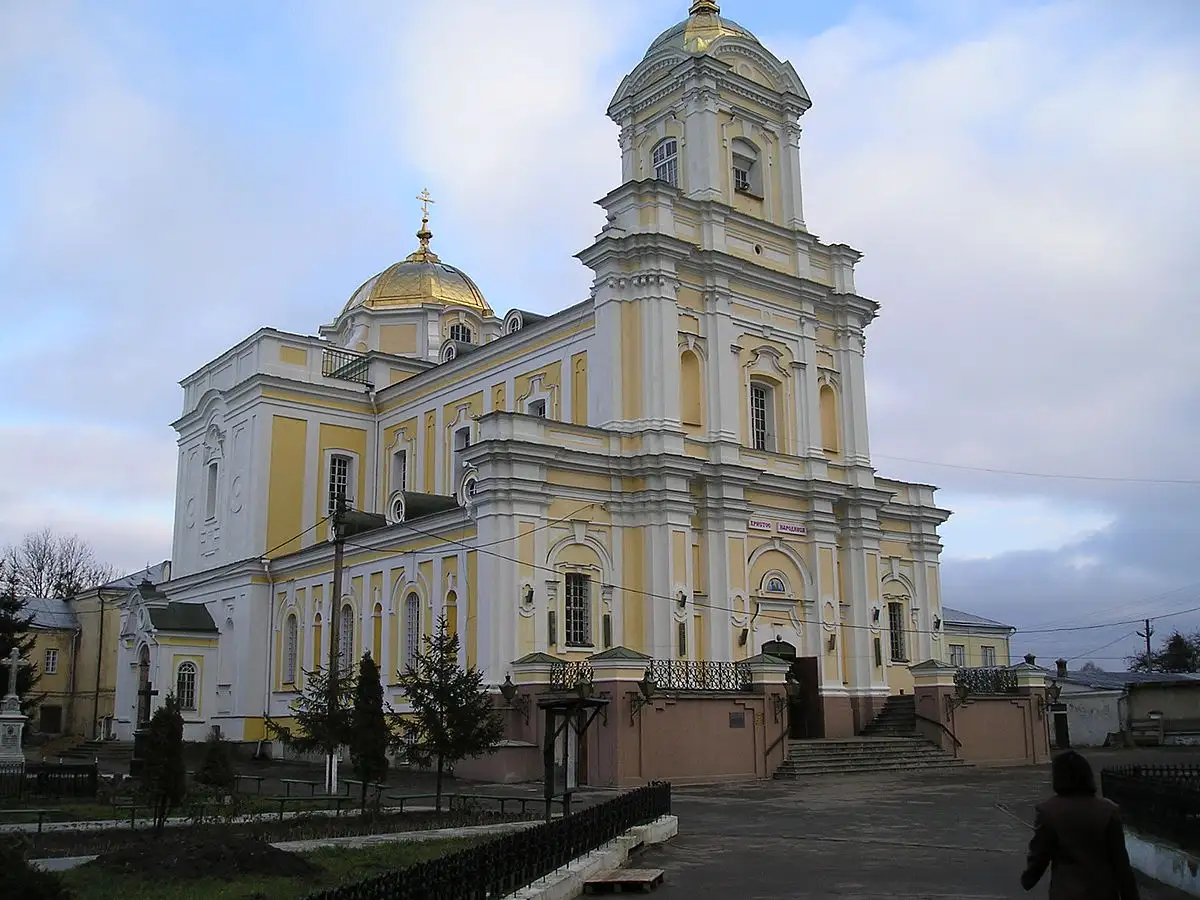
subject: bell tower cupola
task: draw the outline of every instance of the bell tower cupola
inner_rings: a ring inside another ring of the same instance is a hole
[[[686,19],[665,31],[652,42],[644,58],[621,83],[607,112],[620,127],[623,183],[653,179],[668,183],[690,199],[721,202],[746,214],[789,228],[804,228],[800,167],[800,118],[812,103],[794,67],[771,54],[748,29],[721,15],[719,4],[713,0],[694,0]]]

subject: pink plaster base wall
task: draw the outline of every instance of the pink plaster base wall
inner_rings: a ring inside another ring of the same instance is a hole
[[[998,765],[1027,765],[1045,763],[1050,757],[1049,734],[1046,719],[1038,701],[1042,692],[1036,689],[1016,695],[994,696],[973,696],[963,705],[948,706],[946,699],[953,696],[953,689],[946,687],[917,687],[915,693],[918,716],[918,731],[930,741],[970,763]],[[953,738],[928,719],[939,721],[957,738],[961,745],[956,747]]]

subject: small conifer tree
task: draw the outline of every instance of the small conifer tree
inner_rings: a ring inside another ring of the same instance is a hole
[[[368,784],[381,782],[386,778],[388,769],[387,749],[395,740],[384,706],[383,690],[378,666],[368,652],[360,660],[355,687],[349,742],[351,764],[357,776],[362,782],[361,808],[365,810]]]
[[[182,801],[186,793],[186,774],[183,752],[183,721],[178,701],[171,693],[163,705],[155,711],[149,723],[143,775],[143,783],[153,802],[155,833],[161,836],[169,811]]]

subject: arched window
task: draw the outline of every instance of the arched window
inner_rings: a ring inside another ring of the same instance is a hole
[[[764,593],[783,594],[787,592],[786,584],[781,576],[775,575],[770,575],[764,580]]]
[[[284,635],[284,670],[283,683],[292,685],[296,683],[298,664],[298,622],[295,614],[289,614],[286,620]]]
[[[512,334],[518,332],[521,327],[521,323],[520,319],[514,316],[514,317],[510,319],[507,325],[507,333]]]
[[[383,615],[383,609],[381,603],[375,603],[372,618],[372,656],[377,665],[381,665],[382,657]]]
[[[421,629],[420,616],[420,599],[416,593],[409,593],[405,600],[403,613],[404,617],[405,639],[401,669],[406,670],[408,666],[414,664],[420,648]]]
[[[197,710],[196,693],[197,667],[195,663],[186,660],[178,666],[176,681],[176,697],[182,710]]]
[[[771,384],[763,381],[755,380],[750,383],[750,415],[751,445],[755,450],[775,452],[777,448],[774,389]]]
[[[457,634],[458,629],[457,612],[457,594],[453,591],[449,591],[446,596],[444,609],[443,613],[446,619],[446,626],[448,634]]]
[[[702,425],[702,404],[701,371],[697,353],[685,349],[681,354],[680,365],[681,420],[684,425],[698,426]]]
[[[740,138],[732,140],[732,164],[733,184],[735,192],[762,196],[761,173],[761,167],[758,149],[750,142]]]
[[[834,453],[840,452],[840,439],[836,392],[831,385],[825,384],[820,388],[819,397],[820,418],[822,439],[822,445],[825,450]]]
[[[323,668],[324,662],[323,655],[323,625],[321,613],[316,613],[313,625],[313,649],[312,664],[314,670]]]
[[[455,323],[450,326],[449,334],[450,339],[456,341],[464,343],[471,343],[473,336],[471,328],[467,325],[463,323]]]
[[[353,662],[354,646],[354,630],[355,620],[353,608],[348,604],[344,604],[341,610],[339,626],[339,646],[340,668],[349,669]]]
[[[668,138],[659,142],[653,149],[652,158],[655,179],[666,182],[673,186],[678,186],[678,145],[675,138]]]

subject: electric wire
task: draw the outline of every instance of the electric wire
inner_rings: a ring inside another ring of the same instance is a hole
[[[1011,470],[989,467],[949,463],[876,453],[872,453],[873,458],[890,460],[950,469],[1026,477],[1061,480],[1077,480],[1097,482],[1186,486],[1200,486],[1200,479],[1178,479],[1091,475],[1072,473],[1051,473]]]

